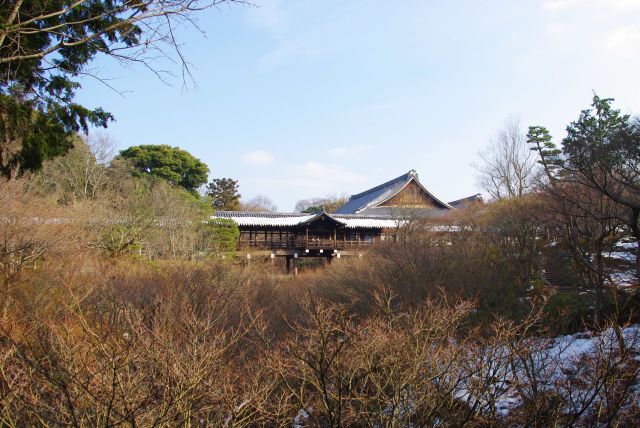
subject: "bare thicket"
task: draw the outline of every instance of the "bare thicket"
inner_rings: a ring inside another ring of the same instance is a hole
[[[485,151],[480,153],[481,164],[476,165],[478,185],[495,200],[522,196],[533,189],[538,169],[537,158],[527,145],[526,137],[521,127],[520,121],[517,116],[512,116],[506,120],[503,128],[497,134]]]
[[[194,13],[201,10],[233,2],[246,3],[241,0],[175,0],[169,1],[141,0],[125,1],[110,5],[105,13],[95,13],[85,10],[86,6],[84,1],[59,2],[56,9],[53,4],[39,14],[29,1],[17,0],[7,7],[7,13],[0,31],[0,65],[5,65],[6,75],[1,76],[2,81],[12,81],[19,72],[20,64],[27,61],[44,60],[50,73],[72,73],[64,64],[55,61],[55,56],[60,50],[81,49],[87,46],[113,58],[121,63],[138,63],[150,69],[160,77],[169,73],[156,65],[159,56],[181,63],[183,78],[190,76],[189,65],[182,53],[181,44],[176,40],[175,33],[178,28],[185,25],[197,26]],[[44,49],[34,49],[27,41],[37,35],[53,39]],[[74,33],[65,30],[74,26],[90,28],[90,31]],[[99,78],[97,72],[89,70],[82,73]],[[142,29],[141,35],[136,32],[137,26]]]
[[[458,272],[453,281],[467,282],[490,281],[492,272],[480,275],[473,261],[484,249],[469,236],[447,246],[435,235],[431,247],[399,246],[390,259],[343,261],[317,277],[274,280],[254,265],[249,268],[218,261],[200,267],[184,264],[154,264],[122,258],[107,263],[88,253],[55,254],[55,261],[15,280],[28,288],[12,288],[11,309],[0,323],[4,339],[0,345],[1,418],[4,425],[127,425],[291,426],[328,426],[487,425],[578,426],[594,424],[630,424],[637,416],[635,388],[638,379],[637,336],[613,325],[594,341],[593,351],[573,358],[560,358],[559,352],[572,344],[545,338],[544,318],[539,312],[510,321],[502,318],[477,323],[482,307],[452,296],[465,290],[447,288],[448,275],[421,269],[420,265],[442,266],[443,272],[459,271],[458,252],[470,264],[468,273]],[[407,256],[424,250],[415,265],[387,270]],[[414,280],[432,288],[420,299],[420,287],[406,288]],[[470,291],[481,299],[480,287]]]
[[[43,194],[53,194],[62,204],[71,204],[79,200],[94,199],[103,194],[108,186],[107,180],[109,180],[108,165],[115,155],[116,144],[112,137],[104,132],[97,131],[88,136],[76,136],[73,148],[65,155],[45,162],[42,171],[32,176],[30,187],[33,192]]]
[[[10,307],[12,296],[11,289],[16,287],[22,274],[26,270],[36,270],[49,253],[73,252],[77,250],[76,241],[71,245],[65,241],[72,237],[76,240],[81,240],[81,229],[69,225],[68,212],[63,214],[54,201],[47,199],[32,199],[24,194],[22,183],[14,182],[8,182],[0,184],[0,286],[2,310],[5,316]]]
[[[36,177],[5,183],[0,190],[4,308],[0,325],[0,424],[46,426],[325,426],[631,426],[638,417],[638,329],[615,324],[625,318],[636,320],[637,298],[603,286],[597,269],[598,257],[585,257],[583,273],[601,295],[595,323],[593,307],[577,308],[561,304],[574,296],[553,294],[536,279],[549,243],[566,232],[588,251],[600,242],[604,251],[617,224],[602,221],[617,215],[601,200],[567,187],[572,199],[532,194],[455,212],[441,224],[418,217],[397,225],[398,242],[387,242],[360,257],[334,259],[330,268],[304,272],[297,277],[283,275],[256,257],[249,266],[231,257],[206,257],[219,251],[206,219],[208,211],[193,196],[166,183],[134,176],[126,163],[115,160],[106,170],[95,198],[74,196],[65,201]],[[554,336],[583,329],[587,325],[595,329],[582,337]],[[573,222],[567,224],[561,210],[566,210]],[[609,298],[615,299],[616,308],[606,306]]]
[[[557,183],[547,191],[551,202],[551,207],[559,217],[563,235],[569,246],[575,264],[587,289],[596,295],[595,315],[601,311],[602,297],[605,288],[608,284],[608,269],[604,259],[611,250],[612,244],[620,234],[622,224],[619,219],[620,207],[604,195],[589,188],[571,183]]]
[[[334,195],[328,195],[326,196],[300,200],[296,202],[294,210],[296,212],[300,212],[319,211],[323,209],[328,213],[332,213],[334,212],[348,201],[348,197],[345,195],[338,196]]]
[[[265,196],[259,195],[257,196],[245,201],[243,200],[240,201],[240,211],[265,212],[276,212],[278,209],[272,200]]]
[[[541,259],[540,254],[544,246],[549,243],[543,238],[545,230],[551,227],[553,218],[549,213],[546,203],[542,198],[534,195],[526,195],[520,198],[505,199],[487,206],[482,219],[485,227],[483,235],[486,240],[491,243],[500,258],[517,266],[517,283],[524,287],[528,287],[540,268]]]

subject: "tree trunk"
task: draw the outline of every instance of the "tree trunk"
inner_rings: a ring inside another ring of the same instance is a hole
[[[596,293],[597,297],[595,306],[594,311],[594,322],[595,326],[600,327],[600,320],[604,303],[603,305],[604,297],[604,279],[603,266],[602,249],[598,248],[595,255],[596,259]]]
[[[636,240],[636,255],[635,260],[636,278],[640,283],[640,228],[639,224],[640,213],[640,209],[632,209],[632,217],[629,223],[632,233]]]

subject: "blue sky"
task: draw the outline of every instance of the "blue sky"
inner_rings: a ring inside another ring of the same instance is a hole
[[[283,211],[292,210],[296,200],[327,195],[353,194],[416,168],[423,183],[437,196],[448,201],[479,192],[472,165],[509,115],[519,115],[523,125],[545,125],[558,141],[564,136],[564,127],[589,105],[594,90],[601,96],[616,98],[616,106],[627,113],[640,113],[640,0],[469,0],[465,1],[409,0],[390,2],[363,0],[256,0],[257,7],[225,6],[198,14],[199,24],[206,36],[191,28],[182,28],[177,32],[191,66],[197,87],[184,89],[179,78],[170,79],[168,86],[143,67],[124,68],[105,58],[92,64],[122,95],[95,80],[86,79],[77,99],[88,106],[101,106],[117,117],[108,131],[121,149],[137,144],[168,144],[186,149],[209,165],[212,177],[238,178],[243,199],[264,194]],[[157,64],[179,74],[178,65]]]

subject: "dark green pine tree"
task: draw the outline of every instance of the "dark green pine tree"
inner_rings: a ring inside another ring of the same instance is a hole
[[[115,0],[2,0],[0,4],[0,174],[12,178],[25,171],[39,169],[44,160],[66,153],[72,146],[72,137],[79,132],[87,132],[90,126],[106,127],[112,116],[100,108],[88,108],[74,101],[76,93],[80,88],[78,76],[89,75],[99,78],[88,66],[97,55],[110,55],[122,63],[141,63],[152,69],[156,58],[170,55],[173,48],[177,62],[183,66],[183,76],[190,76],[188,66],[174,37],[174,30],[186,22],[194,23],[193,15],[206,8],[235,0],[153,0],[137,1]],[[164,71],[156,70],[156,74],[163,75]]]
[[[120,157],[130,161],[133,167],[141,173],[151,175],[166,180],[173,185],[182,187],[191,192],[195,192],[197,188],[206,183],[208,178],[209,168],[202,162],[188,152],[177,147],[171,147],[167,145],[141,145],[131,147],[120,152]]]
[[[212,198],[214,208],[221,210],[238,210],[240,206],[240,198],[241,196],[238,192],[238,185],[237,180],[229,178],[218,178],[213,180],[207,185],[206,194]]]
[[[556,179],[560,168],[562,167],[562,151],[552,142],[552,138],[549,132],[545,127],[539,126],[530,126],[527,135],[527,143],[532,145],[531,150],[538,152],[540,160],[538,161],[543,167],[547,176],[551,180]]]

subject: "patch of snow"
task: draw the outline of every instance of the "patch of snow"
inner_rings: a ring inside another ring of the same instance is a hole
[[[633,242],[625,242],[623,243],[618,243],[614,245],[614,248],[618,249],[629,250],[633,250],[638,248],[637,245],[637,243]]]
[[[293,422],[293,427],[296,428],[302,428],[307,420],[308,420],[309,416],[308,412],[304,409],[300,409]]]
[[[333,215],[332,217],[345,223],[345,227],[350,228],[395,228],[403,225],[405,222],[400,220],[380,218],[366,218],[344,217],[337,215]]]
[[[618,347],[617,337],[612,328],[597,334],[588,332],[556,337],[552,339],[532,339],[530,345],[533,351],[527,364],[534,364],[529,369],[535,371],[539,388],[554,390],[563,393],[562,389],[572,385],[573,399],[567,404],[570,408],[584,402],[581,398],[589,397],[594,391],[576,386],[576,377],[579,371],[584,368],[581,364],[582,359],[600,352],[614,352]],[[486,405],[493,400],[496,410],[503,416],[508,415],[510,411],[520,405],[522,401],[520,394],[513,385],[518,383],[518,379],[526,379],[525,367],[520,362],[510,363],[500,360],[510,357],[496,350],[490,355],[483,355],[482,351],[478,357],[478,367],[490,367],[489,373],[494,382],[490,385],[484,385],[480,392],[473,388],[474,376],[470,377],[456,393],[456,397],[471,405],[476,402]],[[640,325],[634,325],[621,330],[627,346],[640,353]],[[495,360],[489,364],[485,357],[490,357]]]
[[[638,280],[633,270],[629,270],[625,271],[614,272],[609,275],[610,276],[612,285],[619,287],[629,287],[638,285]]]
[[[342,224],[347,228],[396,228],[404,225],[407,221],[385,217],[360,216],[356,215],[339,215],[322,213],[308,214],[282,213],[259,213],[245,212],[221,211],[210,218],[214,219],[230,219],[240,226],[275,227],[290,227],[299,226],[311,222],[324,215]]]
[[[629,250],[637,249],[638,245],[637,241],[634,237],[628,236],[620,239],[615,243],[614,244],[614,248],[618,249]]]
[[[622,260],[630,262],[635,262],[636,258],[636,255],[631,252],[618,251],[614,251],[604,255],[607,257],[613,259]]]

